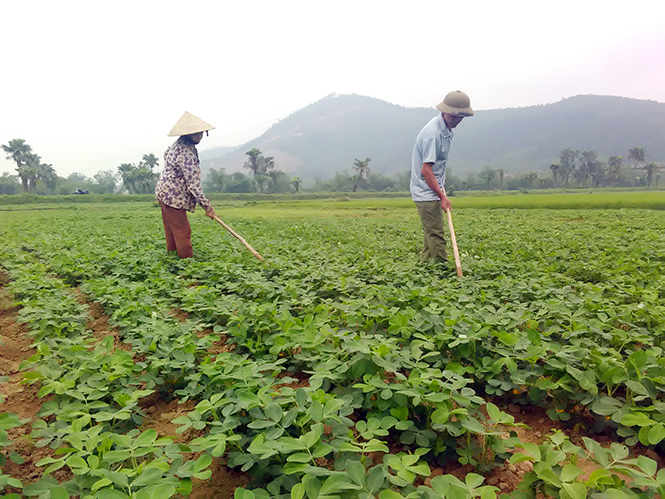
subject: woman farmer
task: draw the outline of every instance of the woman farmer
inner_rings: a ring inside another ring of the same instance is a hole
[[[187,216],[186,211],[194,212],[197,203],[205,210],[206,217],[215,218],[215,213],[210,202],[203,194],[201,186],[201,174],[196,146],[201,140],[204,132],[216,128],[186,111],[167,136],[180,136],[165,152],[164,167],[156,186],[155,195],[160,204],[165,232],[167,252],[175,252],[182,258],[188,258],[193,256],[193,250],[191,242],[191,229]]]

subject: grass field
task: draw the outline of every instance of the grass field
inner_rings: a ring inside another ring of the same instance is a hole
[[[4,401],[0,406],[0,445],[8,459],[0,460],[0,493],[31,497],[129,498],[210,497],[350,498],[535,497],[654,497],[665,492],[662,456],[665,446],[665,213],[662,193],[597,193],[453,198],[453,213],[465,278],[456,278],[453,268],[420,262],[421,228],[410,198],[275,200],[215,200],[216,212],[266,258],[262,264],[200,210],[191,217],[195,258],[183,261],[165,253],[159,208],[152,202],[3,206],[0,212],[0,266],[4,300],[0,363]]]

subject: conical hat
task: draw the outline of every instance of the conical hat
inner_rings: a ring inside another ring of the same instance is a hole
[[[186,111],[169,133],[168,136],[177,136],[188,135],[196,133],[214,129],[215,127],[207,123],[199,118]]]

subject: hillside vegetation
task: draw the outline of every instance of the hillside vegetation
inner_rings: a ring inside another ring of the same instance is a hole
[[[613,155],[626,157],[629,149],[642,146],[649,154],[649,160],[658,162],[665,161],[665,103],[607,96],[580,95],[551,104],[509,109],[479,110],[473,118],[466,119],[456,131],[449,166],[459,175],[481,170],[484,166],[514,172],[537,170],[546,171],[564,148],[595,151],[601,160]],[[277,167],[285,172],[307,179],[332,177],[336,171],[350,170],[355,158],[371,158],[372,172],[390,175],[409,169],[413,141],[423,125],[438,112],[433,108],[407,108],[366,96],[333,94],[297,111],[274,125],[259,137],[229,151],[225,149],[201,151],[203,175],[211,168],[223,168],[229,173],[242,170],[246,151],[256,147],[267,156],[274,156]]]

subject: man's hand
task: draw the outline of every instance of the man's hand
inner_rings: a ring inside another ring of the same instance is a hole
[[[451,203],[449,199],[445,196],[441,199],[441,208],[446,212],[450,210],[451,208]]]
[[[439,198],[441,203],[441,207],[444,211],[448,211],[451,207],[451,204],[445,193],[440,186],[439,186],[432,169],[434,163],[423,163],[423,167],[421,171],[422,175],[427,184],[436,194]]]
[[[205,215],[212,219],[214,219],[216,215],[215,214],[214,210],[211,206],[205,213]]]

